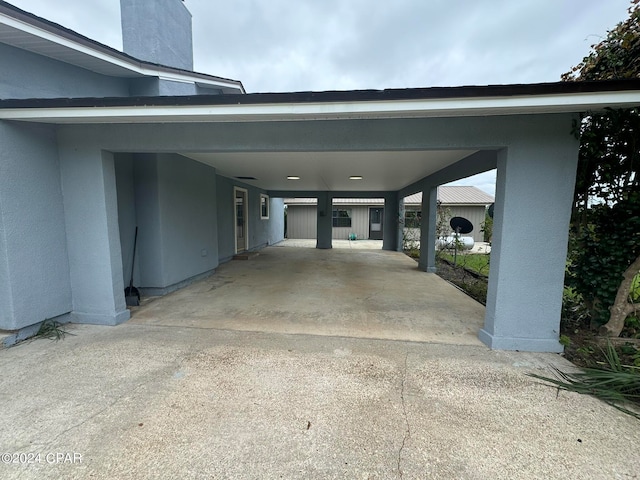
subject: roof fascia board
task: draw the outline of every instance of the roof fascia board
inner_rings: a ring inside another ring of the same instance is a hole
[[[453,98],[396,100],[372,100],[368,101],[283,103],[184,105],[78,106],[29,107],[27,101],[23,102],[27,107],[0,108],[0,119],[63,123],[117,123],[180,122],[215,122],[350,119],[374,118],[449,117],[565,113],[573,113],[603,109],[607,107],[626,108],[640,105],[640,91],[606,91],[602,92],[496,97]],[[143,99],[146,103],[152,103],[153,99]],[[177,103],[181,97],[175,97]],[[101,99],[95,99],[98,104]]]
[[[99,48],[100,44],[93,45],[92,41],[90,45],[85,45],[77,39],[72,39],[16,18],[0,11],[0,18],[2,23],[15,29],[41,39],[72,50],[98,60],[106,62],[132,72],[133,76],[145,76],[160,77],[167,80],[194,83],[196,82],[214,86],[234,88],[246,93],[240,81],[213,78],[203,74],[174,71],[169,67],[136,61],[114,50]]]
[[[423,192],[432,188],[436,188],[450,182],[494,169],[497,167],[497,151],[493,150],[480,150],[437,172],[421,179],[411,184],[400,190],[400,194],[403,198],[419,192]]]

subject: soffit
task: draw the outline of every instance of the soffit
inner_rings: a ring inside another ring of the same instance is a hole
[[[349,191],[366,192],[397,191],[421,178],[428,176],[474,153],[475,150],[431,151],[303,152],[184,153],[180,154],[216,168],[218,174],[232,178],[253,176],[256,180],[241,178],[243,182],[268,190],[287,191]],[[362,176],[362,180],[350,180],[349,176]],[[288,180],[286,176],[297,176],[300,180]]]

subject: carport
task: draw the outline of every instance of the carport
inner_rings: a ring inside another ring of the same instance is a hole
[[[498,169],[491,267],[486,312],[479,338],[491,348],[539,351],[561,351],[558,340],[567,237],[579,142],[571,132],[578,112],[607,107],[624,107],[640,104],[640,82],[624,81],[370,91],[169,97],[18,100],[1,102],[0,119],[56,125],[55,133],[65,193],[68,244],[74,305],[83,304],[106,323],[126,320],[115,184],[114,157],[121,154],[176,154],[210,165],[220,177],[239,178],[275,197],[317,197],[317,248],[331,249],[331,204],[334,197],[385,198],[384,250],[400,249],[404,197],[423,191],[423,207],[420,270],[434,272],[436,186],[494,168]]]

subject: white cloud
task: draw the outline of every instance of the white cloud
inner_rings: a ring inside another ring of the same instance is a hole
[[[475,186],[487,193],[495,197],[495,192],[496,170],[492,170],[485,172],[462,179],[446,184],[452,186]]]
[[[480,84],[529,83],[559,80],[560,75],[581,61],[591,45],[606,35],[606,31],[627,17],[628,0],[483,0],[397,0],[393,2],[372,2],[368,0],[235,0],[231,2],[212,2],[208,0],[187,0],[185,4],[193,14],[195,57],[196,69],[206,73],[242,80],[248,91],[288,91],[449,86]],[[116,48],[121,48],[118,0],[65,0],[65,8],[49,0],[13,0],[12,4]]]

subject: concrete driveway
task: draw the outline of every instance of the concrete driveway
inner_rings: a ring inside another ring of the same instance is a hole
[[[484,307],[436,275],[418,271],[416,262],[402,253],[380,250],[380,242],[345,242],[343,248],[319,250],[299,241],[292,248],[290,242],[267,248],[248,260],[237,260],[221,265],[215,275],[164,297],[156,299],[133,311],[130,323],[150,325],[182,326],[293,334],[305,334],[482,345],[476,336],[484,321]]]
[[[0,479],[145,479],[149,478],[244,479],[354,479],[632,479],[640,472],[640,454],[632,447],[640,443],[640,422],[592,398],[556,391],[529,378],[526,372],[547,372],[551,363],[565,369],[572,366],[558,355],[492,351],[468,341],[460,332],[449,342],[386,340],[330,335],[329,329],[317,333],[282,333],[264,324],[276,317],[259,316],[263,332],[227,328],[195,311],[180,322],[180,317],[154,322],[152,314],[116,327],[69,325],[72,335],[58,342],[38,338],[0,351],[0,454]],[[235,261],[228,268],[251,277],[259,260]],[[384,254],[375,261],[386,262],[397,258],[396,269],[405,269],[404,259]],[[148,310],[163,304],[160,299],[145,306]],[[321,296],[329,309],[335,300]],[[223,292],[223,283],[209,293]],[[249,287],[240,292],[251,299]],[[385,296],[381,289],[373,297]]]

